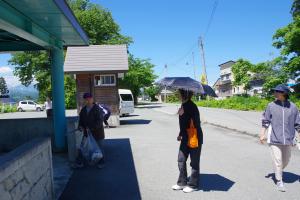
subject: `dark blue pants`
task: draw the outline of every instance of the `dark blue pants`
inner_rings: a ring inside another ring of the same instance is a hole
[[[200,157],[202,145],[201,145],[197,148],[190,148],[186,145],[188,144],[181,143],[178,155],[178,157],[179,177],[177,183],[180,186],[185,186],[187,185],[194,188],[198,188],[199,177],[200,167]],[[192,169],[190,178],[188,181],[187,173],[186,162],[188,158],[189,155],[191,160],[190,165]]]

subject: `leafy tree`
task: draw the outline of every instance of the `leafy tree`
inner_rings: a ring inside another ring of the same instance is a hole
[[[14,71],[14,75],[17,76],[22,84],[27,87],[35,80],[37,81],[35,86],[39,91],[39,100],[44,100],[51,92],[51,78],[49,52],[47,51],[28,51],[24,52],[19,52],[12,54],[12,58],[9,60],[9,64],[16,66]]]
[[[288,77],[287,73],[283,70],[281,66],[283,65],[282,60],[281,58],[278,58],[271,61],[264,62],[253,65],[252,72],[257,74],[255,75],[258,75],[254,78],[260,79],[264,81],[263,88],[264,93],[267,95],[271,88],[274,88],[276,85],[286,83],[288,79]]]
[[[125,44],[129,45],[133,41],[129,36],[124,36],[120,33],[120,29],[119,25],[114,22],[111,12],[97,4],[90,3],[89,0],[68,0],[70,6],[78,20],[81,25],[89,37],[90,41],[89,40],[90,44]]]
[[[140,93],[140,89],[146,87],[151,86],[154,81],[157,77],[154,73],[154,65],[149,62],[151,61],[148,60],[136,58],[132,55],[129,55],[129,70],[124,77],[124,79],[120,81],[120,87],[122,88],[129,89],[132,91],[134,98],[135,103],[137,103],[137,98]]]
[[[248,61],[243,59],[239,59],[232,67],[232,70],[234,78],[233,84],[234,86],[238,86],[242,85],[243,87],[247,94],[247,92],[250,88],[251,75],[250,73],[251,73],[254,66],[253,64]]]
[[[7,92],[7,85],[5,80],[4,77],[0,77],[0,94],[6,94]]]
[[[157,100],[155,96],[159,94],[160,90],[161,89],[157,86],[151,86],[145,89],[145,93],[150,96],[151,100],[151,101],[155,101]]]
[[[67,109],[76,108],[76,83],[74,79],[71,75],[65,75],[64,79],[65,89],[65,99],[66,107]]]
[[[300,0],[294,0],[294,1],[292,5],[291,12],[294,18],[295,17],[300,16]]]
[[[133,41],[130,37],[124,36],[120,33],[120,28],[114,21],[110,12],[98,5],[90,3],[88,0],[68,0],[68,2],[79,22],[87,34],[90,40],[90,44],[129,44]],[[48,51],[28,51],[26,52],[22,52],[14,53],[9,63],[16,66],[14,72],[14,73],[19,79],[22,84],[26,86],[30,85],[34,80],[38,83],[35,85],[39,91],[39,100],[45,100],[46,96],[51,96],[51,68]],[[71,77],[65,77],[65,83],[66,107],[70,109],[70,105],[75,106],[76,97],[74,91],[69,88],[75,85],[75,80]]]
[[[298,77],[298,81],[300,81],[300,44],[300,0],[294,0],[294,2],[292,6],[291,12],[293,16],[293,20],[291,23],[284,27],[277,30],[273,37],[274,41],[273,46],[280,50],[281,54],[282,55],[276,59],[281,59],[281,62],[283,62],[282,68],[290,77],[290,78],[294,79]]]

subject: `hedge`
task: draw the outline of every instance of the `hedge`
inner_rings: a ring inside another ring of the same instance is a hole
[[[213,100],[215,99],[207,100],[195,101],[195,102],[198,106],[205,107],[219,108],[230,109],[248,111],[263,111],[272,100],[274,99],[270,98],[269,99],[257,97],[256,96],[250,97],[235,96],[226,99],[220,100]],[[300,109],[300,99],[294,95],[289,99],[296,104],[299,109]],[[169,98],[168,97],[168,102],[171,103],[178,103],[179,99],[177,97],[173,96]]]

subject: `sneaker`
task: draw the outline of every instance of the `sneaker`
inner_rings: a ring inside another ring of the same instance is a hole
[[[83,163],[73,163],[71,166],[71,168],[76,169],[83,168],[84,167]]]
[[[185,193],[189,193],[193,192],[197,190],[196,188],[193,188],[189,186],[188,186],[184,188],[183,191]]]
[[[186,186],[180,186],[176,184],[177,185],[173,185],[172,188],[174,190],[181,190]]]
[[[277,187],[279,191],[284,192],[287,190],[285,189],[283,181],[278,181],[277,183]]]

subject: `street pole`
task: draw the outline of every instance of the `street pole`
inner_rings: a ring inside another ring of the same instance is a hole
[[[208,83],[208,81],[206,71],[205,55],[204,51],[204,47],[202,37],[199,37],[199,46],[201,50],[201,54],[203,62],[203,74],[205,78],[206,83]]]
[[[167,103],[167,98],[166,100],[167,96],[166,91],[166,85],[165,87],[164,90],[165,88],[164,95],[164,102]],[[167,64],[165,64],[165,77],[167,77]]]
[[[196,81],[196,67],[194,61],[194,52],[192,52],[192,61],[194,73],[194,78]]]

